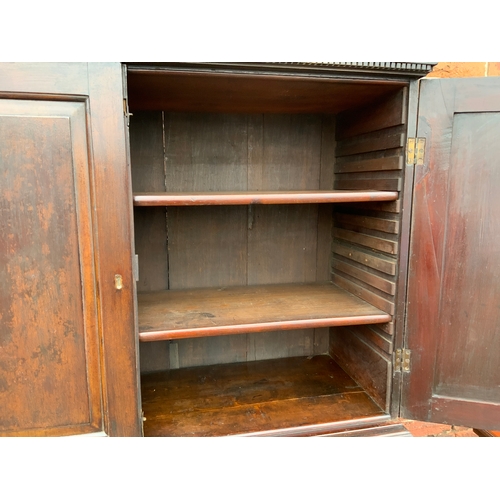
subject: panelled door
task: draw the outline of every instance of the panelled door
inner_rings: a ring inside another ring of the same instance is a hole
[[[407,418],[484,428],[497,429],[500,425],[500,78],[479,79],[425,79],[421,81],[417,137],[426,138],[424,165],[416,165],[409,264],[406,345],[411,351],[411,371],[403,378],[402,415]]]
[[[136,435],[140,433],[133,307],[133,282],[131,268],[130,220],[126,216],[129,197],[122,101],[120,65],[54,64],[1,64],[0,70],[0,435],[66,435],[99,432],[111,435]]]

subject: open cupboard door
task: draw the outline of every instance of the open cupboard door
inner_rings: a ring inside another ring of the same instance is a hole
[[[120,436],[141,435],[133,302],[135,284],[132,271],[131,212],[123,208],[131,205],[130,181],[127,174],[121,65],[113,63],[1,63],[0,68],[0,313],[0,436],[55,436],[89,434]]]
[[[424,161],[416,164],[410,248],[406,346],[410,351],[410,372],[403,376],[401,415],[406,418],[481,428],[498,428],[500,418],[500,140],[500,78],[478,79],[425,79],[421,81],[417,137],[426,139]]]

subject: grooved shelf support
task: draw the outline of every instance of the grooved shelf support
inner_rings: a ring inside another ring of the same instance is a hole
[[[133,197],[135,206],[184,206],[207,205],[240,205],[263,204],[291,204],[324,203],[364,202],[377,201],[393,201],[398,199],[398,191],[351,191],[343,190],[329,191],[253,191],[231,192],[203,192],[135,193]]]
[[[266,331],[382,323],[391,322],[391,316],[331,283],[302,283],[298,284],[260,285],[233,287],[194,289],[142,293],[138,294],[139,318],[139,339],[144,342],[151,341],[259,332]]]

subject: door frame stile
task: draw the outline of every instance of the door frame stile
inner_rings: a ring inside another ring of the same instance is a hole
[[[401,223],[402,231],[400,238],[400,256],[397,285],[396,314],[395,319],[396,325],[393,349],[394,353],[399,349],[403,349],[407,343],[406,335],[407,335],[406,321],[409,257],[413,200],[414,174],[415,170],[413,164],[407,164],[405,151],[405,163],[404,186],[402,194],[402,219]],[[407,98],[407,126],[406,137],[416,137],[417,133],[420,80],[410,80]],[[392,387],[390,413],[394,416],[401,416],[401,408],[403,383],[403,372],[394,372],[394,361],[392,367]],[[395,359],[395,353],[392,358]]]
[[[134,329],[136,352],[137,396],[137,405],[140,421],[140,436],[143,437],[144,433],[141,390],[140,375],[140,356],[139,333],[138,311],[137,288],[137,283],[134,278],[132,281],[133,299]],[[127,172],[130,178],[129,187],[129,193],[130,199],[133,199],[133,192],[131,178],[131,158],[130,139],[129,126],[131,113],[129,112],[128,101],[127,76],[127,64],[121,63],[122,75],[122,80],[124,104],[124,122]],[[129,211],[131,234],[132,258],[136,259],[135,241],[134,218],[133,208]],[[137,273],[139,272],[137,263]]]

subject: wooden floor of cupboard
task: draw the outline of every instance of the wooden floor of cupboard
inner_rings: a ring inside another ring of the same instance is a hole
[[[198,436],[257,435],[315,435],[378,424],[391,418],[367,395],[368,394],[327,355],[319,355],[199,367],[185,368],[142,376],[142,389],[145,436]]]

